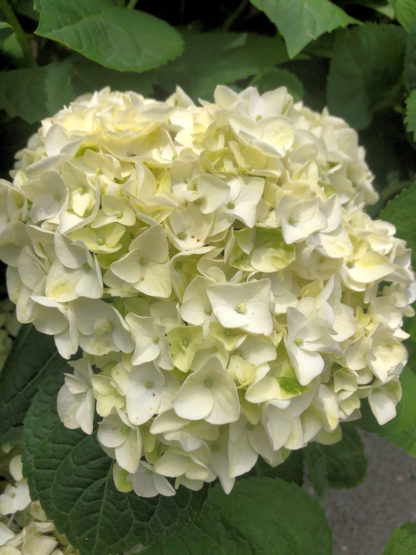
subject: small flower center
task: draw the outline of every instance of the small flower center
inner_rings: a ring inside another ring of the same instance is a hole
[[[235,307],[235,311],[241,314],[245,314],[247,311],[247,307],[245,303],[240,303]]]
[[[145,382],[145,387],[148,389],[152,388],[154,386],[154,382],[150,380],[149,380]]]
[[[102,335],[106,333],[111,332],[113,328],[113,324],[112,323],[108,318],[102,317],[103,318],[99,318],[94,322],[93,327],[94,334],[95,333],[99,335]]]
[[[205,387],[210,388],[213,386],[213,382],[212,379],[208,378],[206,379],[205,379],[204,383]]]

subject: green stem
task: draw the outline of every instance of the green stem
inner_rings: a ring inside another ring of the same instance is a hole
[[[37,64],[32,51],[27,35],[23,29],[12,8],[7,0],[0,0],[0,9],[3,13],[7,21],[13,29],[25,55],[28,61],[31,66],[36,66]]]
[[[139,0],[129,0],[128,4],[127,5],[127,9],[134,9],[138,1]]]
[[[248,0],[242,0],[236,10],[230,14],[224,23],[223,27],[223,31],[228,31],[241,14],[245,8],[248,2]]]

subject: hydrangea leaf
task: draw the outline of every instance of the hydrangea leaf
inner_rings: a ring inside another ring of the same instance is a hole
[[[326,470],[326,460],[321,445],[317,443],[309,443],[305,449],[304,457],[306,468],[308,478],[319,500],[323,500],[328,486]]]
[[[281,86],[286,86],[289,92],[294,96],[295,100],[299,100],[303,99],[304,93],[304,88],[302,83],[296,75],[288,70],[274,67],[274,68],[267,69],[253,79],[251,84],[257,87],[260,93],[263,93]]]
[[[416,5],[414,0],[388,0],[389,4],[394,8],[395,16],[398,21],[407,31],[412,23],[416,18]]]
[[[406,126],[408,131],[413,134],[414,139],[416,142],[416,90],[413,90],[409,97],[407,98],[406,103],[406,115],[405,120]]]
[[[29,123],[33,123],[53,113],[61,107],[64,103],[68,103],[75,96],[70,85],[70,77],[64,64],[52,63],[39,68],[24,68],[2,72],[2,78],[0,86],[0,108],[4,109],[10,117],[18,116]],[[31,102],[26,102],[29,97]]]
[[[70,3],[64,0],[36,0],[35,7],[40,13],[39,25],[36,34],[59,42],[92,60],[107,67],[123,71],[143,71],[157,67],[176,57],[182,52],[183,42],[178,32],[165,22],[149,14],[135,10],[127,10],[115,7],[111,0],[86,0],[82,2]]]
[[[367,468],[367,464],[362,441],[356,429],[351,425],[346,424],[342,428],[342,440],[331,445],[324,445],[317,443],[312,443],[307,446],[305,450],[305,460],[309,478],[311,483],[320,499],[324,498],[327,487],[342,488],[349,488],[354,487],[361,483],[365,476]]]
[[[277,27],[285,40],[289,56],[293,58],[310,42],[326,32],[329,32],[339,27],[343,27],[356,21],[345,13],[343,10],[328,0],[251,0],[251,3],[260,10],[264,12],[267,16]]]
[[[2,72],[2,79],[0,83],[0,108],[4,109],[11,117],[18,116],[29,123],[33,123],[53,114],[63,106],[73,100],[80,94],[91,93],[104,87],[109,86],[117,90],[133,90],[146,95],[151,92],[153,77],[150,72],[139,76],[135,73],[129,72],[121,72],[102,67],[84,58],[75,55],[62,62],[53,63],[37,68],[24,68]],[[27,102],[27,97],[31,97],[31,103]]]
[[[119,71],[113,70],[102,66],[78,55],[74,54],[65,61],[68,66],[71,77],[72,86],[74,90],[74,96],[86,93],[91,93],[104,87],[109,85],[112,90],[123,91],[127,91],[131,90],[142,94],[146,96],[151,93],[154,79],[152,72],[145,72],[139,75],[135,72]]]
[[[403,395],[401,400],[397,406],[397,416],[392,420],[386,424],[380,426],[375,419],[366,401],[362,405],[362,418],[358,421],[358,425],[366,431],[376,433],[381,436],[386,438],[399,447],[403,449],[416,458],[416,406],[414,400],[416,397],[416,373],[408,367],[403,370],[400,379],[403,390]]]
[[[32,498],[39,499],[48,517],[53,519],[58,530],[66,535],[73,546],[80,550],[81,555],[106,555],[128,549],[138,543],[149,544],[156,536],[174,532],[178,525],[188,523],[200,507],[204,493],[181,488],[174,497],[141,498],[132,493],[126,494],[116,490],[113,480],[113,461],[103,452],[94,435],[86,435],[80,430],[69,430],[61,423],[56,411],[56,394],[62,380],[49,380],[35,397],[26,418],[22,444],[23,450],[24,474],[28,479]]]
[[[282,554],[303,553],[307,545],[308,554],[326,555],[331,553],[332,545],[331,531],[321,508],[306,492],[293,483],[289,483],[277,478],[251,478],[238,481],[229,495],[225,494],[218,485],[210,490],[198,521],[181,532],[146,550],[147,554],[184,555],[202,553],[225,554],[277,553]],[[261,504],[253,502],[257,499],[261,499]]]
[[[293,482],[301,486],[303,485],[304,477],[304,458],[303,451],[301,449],[292,451],[284,462],[274,467],[272,467],[260,457],[255,465],[248,475],[275,478],[279,478],[288,482]]]
[[[414,89],[416,89],[416,21],[414,21],[410,27],[407,36],[407,40],[405,57],[404,62],[404,81],[407,89],[410,93]]]
[[[401,555],[410,554],[416,552],[416,522],[407,522],[395,530],[391,536],[383,552],[383,555]]]
[[[7,359],[4,367],[0,375],[0,439],[2,443],[18,441],[22,432],[24,417],[30,405],[33,396],[44,382],[53,374],[63,375],[64,371],[71,371],[66,363],[58,354],[52,337],[38,332],[30,325],[24,325],[20,330],[18,335],[13,343],[12,349]]]
[[[365,477],[367,469],[367,463],[365,455],[363,443],[359,434],[353,425],[346,424],[342,426],[342,440],[331,445],[320,445],[325,457],[328,486],[336,488],[349,488],[357,486]]]
[[[202,97],[207,100],[211,100],[214,89],[218,83],[229,84],[256,74],[265,69],[287,60],[287,56],[283,41],[277,37],[260,36],[254,33],[211,32],[199,33],[187,30],[182,32],[185,42],[185,50],[183,55],[172,63],[158,70],[156,77],[161,86],[168,92],[173,92],[176,85],[180,85],[189,95],[195,99]]]
[[[412,262],[413,268],[416,268],[416,228],[414,224],[414,208],[416,204],[416,182],[414,184],[397,195],[392,199],[380,213],[380,218],[389,221],[396,227],[397,235],[406,241],[408,247],[412,249]],[[416,90],[414,93],[414,123],[416,132]]]
[[[8,36],[13,32],[13,28],[8,23],[4,21],[0,21],[0,40],[2,40]]]
[[[328,90],[327,97],[329,110],[333,113],[346,119],[348,123],[357,129],[363,129],[370,123],[374,113],[384,108],[393,106],[399,98],[401,87],[401,76],[405,51],[405,34],[404,30],[395,25],[367,23],[359,27],[338,32],[334,47],[333,57],[328,78]]]

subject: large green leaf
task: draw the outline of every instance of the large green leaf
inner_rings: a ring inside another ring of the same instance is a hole
[[[388,0],[389,4],[393,6],[396,18],[399,22],[405,29],[409,29],[412,23],[416,18],[416,2],[413,0]]]
[[[299,450],[291,451],[289,455],[285,461],[277,466],[272,467],[260,457],[259,458],[256,464],[250,472],[242,477],[243,478],[251,476],[260,477],[279,478],[288,482],[293,482],[302,487],[304,476],[303,466],[304,460],[302,449]]]
[[[135,10],[128,10],[116,7],[111,0],[86,0],[78,1],[56,0],[35,0],[35,7],[40,13],[39,25],[35,34],[57,41],[78,52],[90,59],[107,67],[123,71],[143,71],[157,67],[176,57],[182,52],[183,42],[178,32],[165,22],[149,14]]]
[[[416,19],[412,24],[407,35],[406,51],[405,55],[404,66],[404,81],[407,89],[410,93],[414,89],[416,89]]]
[[[115,90],[134,90],[145,95],[151,93],[154,76],[150,72],[142,74],[131,72],[121,72],[105,68],[75,54],[65,61],[52,63],[38,68],[26,68],[7,71],[3,71],[0,83],[0,108],[5,110],[9,116],[14,117],[18,116],[29,123],[33,123],[53,114],[81,94],[94,92],[108,85]]]
[[[397,235],[406,241],[408,247],[412,249],[412,259],[413,267],[416,268],[416,228],[414,218],[416,203],[416,182],[412,186],[404,190],[393,198],[380,213],[380,218],[388,221],[395,225],[397,231]],[[416,103],[416,94],[415,101]]]
[[[331,445],[321,446],[326,462],[326,469],[328,485],[335,488],[351,488],[357,486],[365,477],[367,469],[367,462],[361,437],[353,425],[349,424],[345,424],[342,428],[343,433],[341,441]]]
[[[155,72],[159,84],[169,93],[174,91],[176,85],[180,85],[187,93],[195,99],[199,97],[210,100],[216,84],[231,84],[237,80],[249,77],[286,60],[287,56],[283,41],[277,37],[262,36],[252,33],[240,33],[212,32],[200,33],[193,31],[182,31],[185,42],[185,51],[183,55],[172,63]]]
[[[284,38],[287,46],[288,54],[292,58],[298,54],[308,43],[317,38],[324,33],[331,31],[339,27],[343,27],[357,21],[350,17],[340,8],[328,0],[250,0],[252,4],[265,13],[268,17],[277,27]]]
[[[407,522],[395,530],[391,536],[383,552],[383,555],[411,555],[416,553],[416,522]]]
[[[338,31],[335,43],[333,57],[328,78],[328,106],[331,112],[346,119],[355,129],[362,129],[369,125],[375,112],[384,108],[392,107],[401,100],[401,78],[405,49],[405,32],[398,26],[386,24],[382,25],[367,23],[358,28]]]
[[[406,103],[406,115],[405,120],[406,126],[408,131],[413,134],[414,139],[416,142],[416,90],[413,90],[409,97],[407,98]]]
[[[368,403],[363,403],[362,408],[362,418],[358,421],[358,425],[365,430],[379,435],[388,439],[411,455],[416,457],[416,373],[407,367],[403,371],[400,377],[400,381],[403,389],[403,395],[401,400],[397,407],[397,416],[392,420],[382,426],[378,424],[369,407]]]
[[[65,61],[71,78],[71,83],[74,93],[74,97],[81,94],[94,92],[108,85],[112,90],[122,91],[126,91],[130,90],[149,96],[152,92],[155,75],[152,71],[140,74],[133,72],[122,72],[106,68],[79,56],[75,55],[69,58]]]
[[[323,498],[327,487],[344,488],[351,488],[357,486],[364,478],[366,474],[367,466],[363,443],[356,429],[351,424],[345,424],[342,428],[342,440],[332,445],[324,445],[316,443],[310,443],[305,450],[305,460],[308,473],[309,479],[319,498]]]
[[[149,544],[156,536],[174,532],[179,525],[190,521],[200,507],[204,494],[180,488],[175,497],[140,498],[133,493],[120,493],[114,486],[112,474],[113,461],[104,452],[96,440],[95,434],[88,436],[80,430],[69,430],[62,425],[56,411],[56,396],[62,380],[57,377],[45,383],[34,399],[26,417],[22,442],[24,469],[24,474],[28,479],[32,498],[39,499],[48,517],[53,519],[58,530],[65,533],[72,545],[79,549],[82,555],[104,555],[118,553],[139,543]]]
[[[181,530],[179,534],[167,538],[144,552],[149,555],[161,554],[166,555],[243,555],[256,554],[279,555],[330,555],[332,551],[331,531],[321,508],[306,492],[293,483],[288,483],[277,478],[250,478],[237,481],[230,495],[225,495],[219,485],[209,490],[208,497],[197,522]]]
[[[302,100],[304,93],[304,89],[302,83],[296,75],[285,69],[274,67],[264,71],[253,79],[251,83],[252,85],[256,86],[261,93],[283,86],[287,87],[288,91],[294,96],[295,100]]]
[[[64,372],[71,371],[64,360],[58,354],[52,337],[38,332],[30,325],[24,325],[13,343],[12,349],[0,375],[0,444],[8,442],[16,443],[21,435],[23,427],[23,421],[33,397],[45,381],[55,374],[63,376]]]
[[[0,83],[0,108],[5,110],[11,117],[19,116],[27,122],[33,123],[57,111],[66,102],[72,100],[71,95],[70,77],[65,66],[59,63],[53,63],[39,68],[26,68],[2,72],[2,77]]]
[[[326,459],[324,453],[320,444],[311,441],[304,450],[304,457],[307,475],[310,482],[319,500],[323,500],[328,486],[326,463]]]

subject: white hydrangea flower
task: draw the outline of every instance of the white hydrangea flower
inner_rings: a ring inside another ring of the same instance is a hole
[[[47,120],[20,154],[12,182],[0,180],[0,259],[8,265],[6,282],[20,322],[30,322],[42,333],[53,335],[60,354],[69,359],[81,347],[82,355],[58,395],[58,411],[65,425],[91,433],[95,409],[100,417],[98,441],[115,460],[114,477],[117,488],[143,496],[172,495],[179,484],[195,490],[218,477],[225,491],[230,492],[237,477],[249,471],[260,456],[271,465],[278,465],[293,451],[312,441],[331,443],[341,439],[340,422],[359,418],[362,399],[366,398],[379,424],[393,419],[401,393],[399,376],[407,360],[402,319],[413,315],[416,286],[409,250],[389,223],[369,218],[363,207],[378,200],[357,134],[342,119],[331,116],[326,109],[317,114],[293,99],[284,87],[262,94],[252,87],[238,93],[222,85],[215,89],[214,100],[197,106],[180,88],[164,102],[107,89],[82,97]]]
[[[63,534],[58,533],[53,522],[47,520],[46,516],[38,501],[33,502],[30,497],[27,481],[22,474],[22,462],[18,447],[12,447],[5,445],[0,448],[0,461],[2,480],[6,482],[6,487],[0,498],[0,554],[5,555],[35,555],[79,555],[79,552],[70,545]]]

